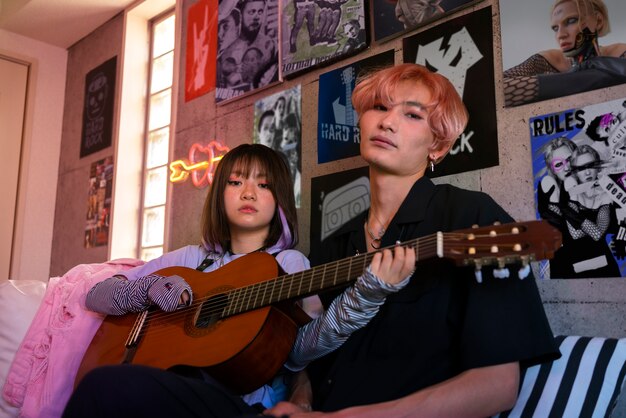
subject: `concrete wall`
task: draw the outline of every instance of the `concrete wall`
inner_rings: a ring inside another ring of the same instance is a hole
[[[185,104],[182,89],[179,95],[174,156],[178,158],[186,156],[191,143],[216,138],[232,147],[251,140],[254,102],[260,97],[278,92],[298,84],[302,86],[303,139],[302,208],[299,213],[301,248],[304,252],[308,251],[310,193],[309,189],[311,177],[363,166],[359,157],[318,165],[316,138],[318,82],[319,74],[375,54],[391,49],[395,50],[396,63],[402,62],[402,37],[379,45],[375,45],[357,56],[348,58],[330,66],[308,73],[253,95],[219,107],[215,106],[213,92]],[[504,108],[501,65],[499,15],[498,1],[483,1],[450,17],[452,18],[491,5],[493,14],[494,50],[499,155],[500,166],[442,178],[436,182],[450,182],[464,187],[489,193],[518,220],[534,219],[534,200],[528,119],[534,116],[626,97],[626,85],[619,86],[513,108]],[[626,336],[626,281],[622,279],[590,280],[542,280],[539,285],[555,333],[614,336]],[[173,186],[170,226],[170,248],[177,248],[197,239],[198,222],[205,193],[195,188],[188,182]],[[185,1],[184,18],[191,1]],[[181,68],[180,84],[184,82],[184,69]]]
[[[287,81],[248,97],[220,106],[215,105],[214,94],[210,93],[188,102],[184,102],[184,90],[179,89],[172,159],[186,157],[192,143],[217,139],[231,147],[251,140],[254,102],[263,96],[272,94],[298,84],[302,86],[303,137],[302,208],[299,213],[302,241],[299,249],[308,253],[310,191],[309,186],[312,177],[362,166],[361,158],[351,158],[321,165],[317,164],[316,137],[318,82],[319,75],[332,69],[390,49],[394,49],[397,64],[402,60],[402,39],[398,38],[370,48],[358,55]],[[84,76],[88,71],[119,52],[123,30],[121,18],[116,18],[70,49],[62,145],[63,153],[60,166],[52,266],[51,270],[59,274],[77,263],[105,260],[107,248],[84,250],[82,240],[85,214],[86,182],[90,163],[112,153],[108,148],[82,160],[78,160],[83,97]],[[504,108],[503,103],[498,1],[486,0],[450,16],[453,18],[491,5],[493,17],[495,81],[500,166],[439,179],[438,182],[448,182],[489,193],[518,220],[534,219],[534,203],[528,120],[534,116],[626,97],[626,85],[619,86],[513,108]],[[554,331],[558,334],[578,334],[626,337],[626,282],[622,279],[542,280],[539,285]],[[168,246],[170,250],[199,240],[199,221],[206,189],[198,190],[189,182],[173,185],[170,201]],[[182,5],[182,28],[186,27],[187,12],[193,1],[185,0]],[[180,59],[179,85],[184,86],[185,60]],[[185,56],[185,41],[181,40],[181,57]],[[429,29],[432,24],[419,30]]]
[[[50,266],[51,276],[61,275],[77,264],[106,261],[108,254],[108,246],[85,248],[84,243],[89,178],[91,164],[115,153],[113,145],[80,159],[80,152],[84,100],[85,78],[88,72],[114,56],[118,56],[118,72],[117,83],[119,83],[119,56],[122,49],[124,15],[120,14],[71,47],[68,56],[67,84],[65,90],[61,152],[58,170],[58,187],[56,197],[56,211],[54,219],[54,229],[52,255]],[[112,144],[117,140],[114,129]],[[114,104],[119,107],[119,99]]]

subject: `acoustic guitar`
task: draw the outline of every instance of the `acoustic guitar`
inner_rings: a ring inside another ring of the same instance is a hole
[[[285,362],[295,340],[298,328],[309,319],[294,302],[300,298],[356,280],[370,264],[374,252],[357,255],[292,274],[284,274],[273,256],[262,251],[246,255],[209,274],[185,267],[169,267],[155,272],[164,276],[179,275],[189,283],[193,291],[192,306],[170,313],[151,308],[140,313],[106,317],[87,349],[77,374],[76,383],[90,370],[101,365],[128,363],[147,365],[165,369],[177,365],[202,367],[214,378],[237,393],[248,393],[269,381]],[[551,258],[561,244],[561,233],[544,221],[528,221],[435,234],[402,243],[415,248],[418,261],[439,258],[449,259],[459,266],[474,266],[477,270],[486,265],[504,266]]]

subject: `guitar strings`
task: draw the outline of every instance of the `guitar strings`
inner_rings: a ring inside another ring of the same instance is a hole
[[[187,315],[187,311],[189,308],[204,304],[203,313],[207,313],[209,317],[212,315],[218,314],[223,311],[225,307],[232,306],[236,306],[234,314],[249,310],[252,310],[250,308],[251,296],[256,296],[252,305],[253,308],[257,306],[258,293],[264,289],[266,294],[268,290],[267,288],[263,289],[263,286],[266,286],[268,282],[272,282],[275,289],[278,278],[279,279],[294,279],[294,276],[300,276],[302,272],[299,272],[292,275],[284,276],[264,282],[255,283],[255,284],[237,289],[226,293],[229,294],[236,295],[228,299],[230,300],[226,303],[220,301],[213,303],[206,301],[211,298],[200,298],[191,306],[183,310],[170,313],[166,313],[157,311],[153,312],[155,314],[162,313],[161,318],[170,316]],[[345,274],[345,264],[349,264],[348,268],[352,268],[354,263],[350,260],[338,264],[344,264],[343,268],[339,265],[334,273],[341,275]],[[308,283],[311,287],[314,283],[317,287],[317,277],[314,273],[309,275],[309,281],[313,278],[313,282],[300,281],[300,288],[304,285],[305,288]],[[282,292],[277,296],[277,301],[289,299],[291,292],[289,291],[285,297]],[[270,301],[261,303],[259,307],[271,304],[272,297],[270,297]],[[265,295],[260,299],[265,301]],[[257,286],[259,289],[255,290],[253,289]],[[296,293],[300,296],[300,290]],[[217,308],[217,310],[213,310],[212,308]],[[373,257],[373,253],[370,253]],[[213,299],[215,296],[211,296]]]
[[[255,302],[251,305],[256,306],[256,301],[258,297],[257,292],[251,292],[251,288],[263,286],[267,282],[261,282],[237,289],[227,293],[239,294],[232,298],[226,305],[234,305],[236,306],[240,304],[245,305],[250,305],[250,300],[243,302],[237,299],[249,297],[247,298],[250,299],[252,294],[256,295]],[[146,321],[146,324],[151,323],[152,326],[158,325],[159,321],[155,320],[158,319],[165,320],[174,316],[187,315],[190,307],[170,313],[159,311],[150,312],[159,318],[152,318],[152,321]],[[208,298],[199,298],[192,306],[198,307],[197,306],[205,303],[204,311],[209,311],[208,314],[219,314],[224,308],[224,302],[214,302],[212,307],[210,301],[208,306],[206,302]],[[346,263],[348,268],[352,268],[354,263],[352,263],[350,259],[338,264],[335,274],[345,274]],[[283,276],[276,279],[294,278],[288,276],[298,276],[301,272],[291,275]],[[277,300],[288,299],[289,291],[286,298],[281,293]],[[317,282],[315,274],[309,274],[309,281],[311,278],[316,282]],[[218,308],[220,309],[211,311],[206,308]],[[465,234],[460,234],[459,236],[465,237]],[[375,253],[367,253],[372,256]],[[269,280],[275,283],[275,279]],[[300,282],[302,288],[302,283],[306,284],[306,282]],[[268,305],[272,303],[266,303],[263,305]],[[244,308],[243,311],[250,310]],[[422,250],[427,247],[423,246]],[[311,271],[309,270],[304,272]],[[266,293],[267,289],[265,289]]]
[[[330,271],[336,277],[344,277],[350,272],[353,277],[361,274],[369,264],[375,252],[371,252],[319,266],[300,272],[281,276],[206,297],[198,298],[188,307],[173,312],[155,311],[149,312],[139,335],[144,335],[148,333],[155,334],[160,330],[159,326],[170,322],[175,319],[190,315],[190,311],[194,312],[201,308],[196,321],[216,316],[218,320],[273,304],[277,302],[305,295],[307,292],[300,294],[302,287],[317,290],[324,287],[327,265],[336,264]],[[434,255],[439,242],[436,234],[401,243],[406,246],[414,246],[418,249],[420,258]],[[460,248],[467,248],[488,249],[492,245],[476,243],[467,240],[467,233],[443,233],[445,239],[455,241],[455,245]],[[276,297],[273,293],[279,281],[283,287],[287,281],[291,282],[288,290],[284,295],[282,288]],[[293,282],[299,278],[299,288],[294,297],[291,293]],[[269,300],[265,303],[265,296],[268,291],[269,282],[273,287]],[[476,234],[476,238],[489,238],[489,234]],[[355,280],[349,277],[341,280],[338,284]],[[260,291],[265,292],[261,299],[261,304],[257,306]],[[224,310],[231,310],[231,314],[223,315]],[[210,300],[221,296],[223,300],[215,301]],[[499,234],[500,237],[517,234]],[[359,262],[362,257],[362,263],[355,263],[355,259]],[[315,273],[324,271],[322,275]],[[254,294],[254,302],[250,301]]]

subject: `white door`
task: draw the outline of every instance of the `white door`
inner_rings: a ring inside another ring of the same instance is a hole
[[[24,121],[28,72],[28,66],[0,55],[0,165],[1,169],[0,182],[0,281],[8,279],[10,273],[15,214],[16,207]]]

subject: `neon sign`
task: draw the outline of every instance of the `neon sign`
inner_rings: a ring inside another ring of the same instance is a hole
[[[194,143],[191,147],[189,151],[188,159],[181,159],[170,162],[169,167],[171,172],[170,177],[170,181],[174,183],[184,182],[191,176],[192,183],[198,188],[204,187],[212,183],[215,169],[221,159],[229,150],[228,146],[223,145],[216,141],[211,141],[208,145],[204,146],[198,143]]]

